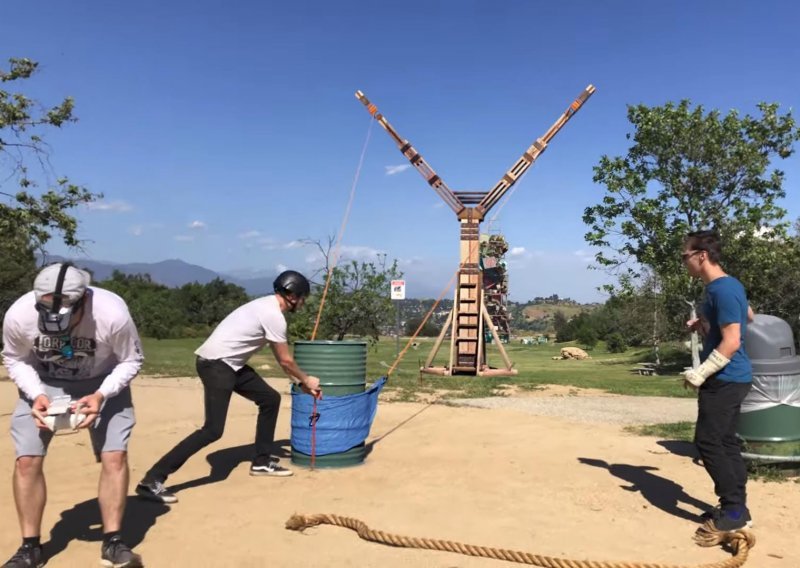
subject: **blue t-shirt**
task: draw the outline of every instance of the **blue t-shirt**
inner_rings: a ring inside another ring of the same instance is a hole
[[[717,379],[733,382],[747,383],[752,381],[752,368],[750,360],[745,350],[744,338],[746,333],[748,318],[748,302],[744,287],[735,277],[725,276],[714,280],[707,285],[705,290],[706,296],[701,309],[701,315],[709,322],[709,330],[704,338],[701,359],[705,360],[713,350],[717,348],[722,340],[721,326],[733,323],[740,323],[741,343],[739,349],[732,356],[729,364],[715,375]]]

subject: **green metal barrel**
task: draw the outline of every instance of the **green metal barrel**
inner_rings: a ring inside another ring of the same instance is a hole
[[[760,461],[781,462],[800,462],[800,409],[785,404],[768,409],[755,411],[741,414],[737,432],[745,443],[744,457]]]
[[[800,409],[798,397],[800,390],[800,358],[796,353],[792,330],[784,320],[773,316],[758,314],[753,322],[748,325],[745,345],[753,366],[753,385],[743,404],[736,433],[743,440],[745,448],[743,455],[747,459],[770,462],[800,462]]]
[[[367,342],[362,341],[296,341],[294,345],[294,359],[303,371],[319,378],[324,397],[339,396],[364,392],[366,387]],[[344,452],[315,456],[315,468],[332,468],[345,467],[362,464],[366,456],[366,444],[361,444]],[[311,456],[291,449],[291,463],[302,466],[311,466]]]

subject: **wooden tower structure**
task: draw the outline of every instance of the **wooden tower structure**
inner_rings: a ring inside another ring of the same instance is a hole
[[[480,268],[479,228],[486,215],[500,200],[543,152],[551,140],[576,113],[596,89],[590,84],[570,105],[543,136],[537,139],[491,189],[485,192],[465,191],[452,191],[407,140],[401,137],[386,119],[361,91],[356,91],[356,97],[393,139],[403,154],[456,215],[460,225],[460,261],[455,293],[454,305],[421,371],[425,373],[440,375],[506,376],[517,374],[497,335],[484,302],[483,280]],[[490,368],[487,362],[484,338],[484,325],[489,327],[504,363],[504,368]],[[450,337],[449,366],[434,367],[433,362],[448,333]]]

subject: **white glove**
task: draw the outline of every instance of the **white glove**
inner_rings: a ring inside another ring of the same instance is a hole
[[[48,426],[50,430],[54,432],[68,429],[73,430],[77,429],[77,426],[87,417],[81,413],[74,413],[70,411],[65,413],[54,415],[49,415],[44,417],[44,423]]]
[[[71,407],[72,403],[70,396],[61,396],[54,398],[49,407],[46,415],[42,415],[35,411],[33,411],[37,416],[52,432],[56,432],[60,430],[76,430],[78,425],[86,418],[85,414],[79,412],[73,412]]]
[[[700,387],[705,381],[709,377],[724,368],[731,360],[721,354],[715,349],[710,354],[706,360],[696,369],[687,370],[683,373],[685,380],[695,387]]]

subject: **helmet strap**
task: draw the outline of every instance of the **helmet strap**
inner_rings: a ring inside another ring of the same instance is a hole
[[[298,301],[290,299],[288,294],[285,292],[279,292],[279,294],[283,299],[289,307],[289,312],[294,313],[297,308]]]

